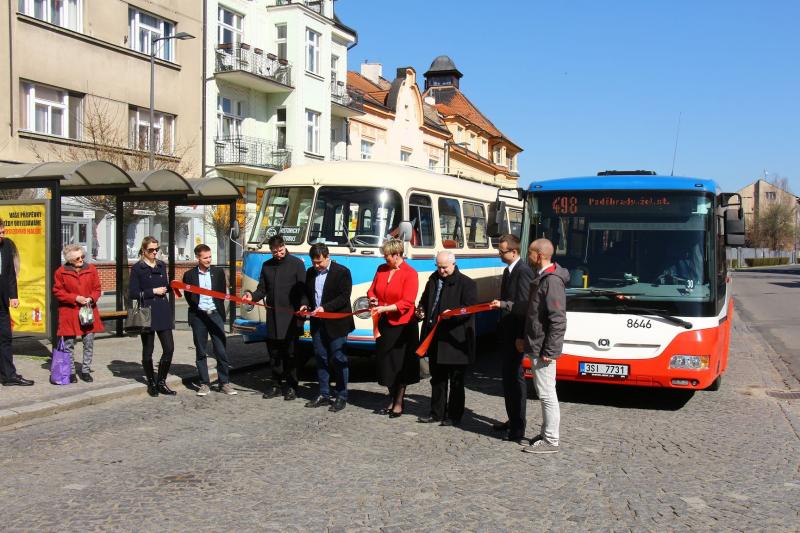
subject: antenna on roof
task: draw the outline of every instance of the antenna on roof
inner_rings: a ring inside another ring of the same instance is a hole
[[[670,176],[674,176],[674,169],[676,158],[678,143],[680,129],[680,125],[682,112],[679,112],[679,114],[676,132],[675,142],[674,147],[672,167],[671,171]]]

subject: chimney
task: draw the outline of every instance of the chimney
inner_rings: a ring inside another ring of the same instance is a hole
[[[360,65],[360,71],[361,75],[370,81],[376,84],[380,84],[380,79],[382,75],[382,63],[369,63],[365,62]]]

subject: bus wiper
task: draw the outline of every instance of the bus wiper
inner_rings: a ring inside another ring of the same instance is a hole
[[[345,230],[346,242],[348,246],[350,253],[354,253],[356,250],[356,248],[352,242],[349,236],[349,232]]]
[[[625,293],[613,290],[589,288],[585,289],[579,288],[575,288],[570,290],[582,291],[579,292],[567,294],[568,297],[604,296],[614,300],[630,300],[635,299],[635,296],[640,296],[644,293]]]
[[[690,329],[693,327],[692,323],[671,315],[663,311],[657,309],[638,307],[628,307],[620,306],[615,309],[615,313],[627,313],[639,315],[653,315],[662,318],[671,323],[681,326],[686,329]]]

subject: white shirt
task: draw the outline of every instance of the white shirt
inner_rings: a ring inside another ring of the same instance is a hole
[[[211,278],[211,272],[210,268],[203,272],[198,268],[199,287],[210,290],[212,289]],[[216,308],[212,297],[204,295],[199,295],[198,309],[205,311],[215,310]]]
[[[518,256],[516,260],[507,267],[509,274],[513,271],[513,269],[520,260],[522,258]]]

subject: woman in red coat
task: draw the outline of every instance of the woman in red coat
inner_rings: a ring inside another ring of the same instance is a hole
[[[417,272],[403,260],[403,242],[396,239],[385,242],[382,248],[386,264],[379,266],[368,293],[371,305],[375,313],[379,315],[378,330],[380,335],[376,341],[376,356],[378,383],[387,387],[391,400],[390,407],[377,411],[381,414],[387,414],[392,418],[398,417],[403,413],[405,389],[407,385],[419,382],[419,360],[415,352],[418,342],[418,328],[414,314],[419,282]]]
[[[101,294],[101,286],[98,272],[94,265],[85,263],[85,253],[80,245],[70,244],[65,247],[63,252],[66,263],[58,268],[54,275],[53,292],[58,302],[58,324],[57,335],[63,337],[66,351],[72,355],[77,335],[83,338],[83,360],[80,375],[81,379],[87,382],[94,381],[90,374],[93,352],[94,333],[104,331],[97,306],[97,302]],[[92,325],[80,326],[79,311],[87,303],[92,306],[94,319]],[[73,373],[71,382],[78,381]]]

